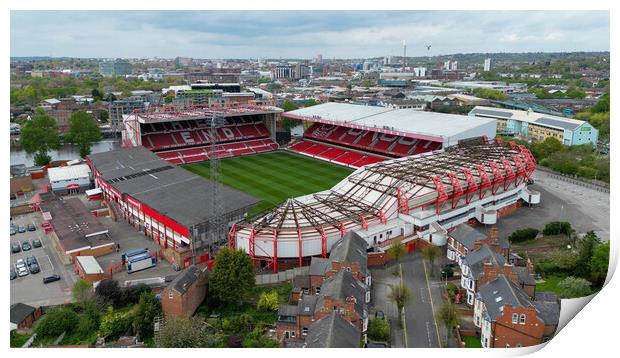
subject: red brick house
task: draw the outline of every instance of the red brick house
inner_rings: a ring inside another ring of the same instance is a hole
[[[478,250],[481,246],[486,244],[492,249],[508,259],[510,255],[510,242],[505,238],[499,238],[497,234],[497,229],[495,225],[487,235],[466,224],[462,224],[452,231],[448,233],[447,248],[447,258],[460,264],[463,257],[473,251]]]
[[[495,279],[481,286],[476,296],[476,301],[474,307],[474,324],[481,329],[481,343],[483,347],[488,348],[524,347],[543,343],[555,334],[559,320],[560,302],[553,294],[540,294],[533,299],[528,295],[516,284],[503,274],[499,274]]]
[[[162,309],[165,316],[191,317],[205,298],[207,293],[208,272],[193,265],[183,271],[162,291],[161,298]]]

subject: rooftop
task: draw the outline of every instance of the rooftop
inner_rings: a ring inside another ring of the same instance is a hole
[[[358,348],[360,343],[361,333],[358,328],[348,321],[342,318],[339,314],[334,311],[329,315],[322,318],[310,325],[306,339],[306,347],[313,348]]]
[[[502,315],[504,305],[510,305],[513,307],[529,307],[533,305],[530,297],[504,275],[498,275],[497,278],[481,286],[478,292],[478,297],[485,304],[487,313],[492,321]]]
[[[498,118],[515,120],[559,129],[574,130],[586,122],[579,120],[530,111],[502,109],[492,107],[476,106],[469,114],[477,117]]]
[[[368,106],[331,102],[283,113],[283,116],[312,121],[324,120],[334,122],[334,124],[363,127],[369,130],[376,129],[386,129],[414,136],[424,136],[437,141],[442,140],[447,137],[452,137],[467,131],[488,125],[490,123],[494,123],[492,119],[476,118],[473,122],[471,117],[461,115],[419,111],[415,109],[398,109],[383,107]]]
[[[90,173],[90,167],[86,164],[78,164],[80,165],[75,165],[59,167],[53,167],[48,169],[48,175],[50,182],[63,181],[72,180],[72,179],[89,177]]]
[[[213,186],[210,181],[179,167],[169,163],[143,147],[125,148],[89,155],[89,159],[99,173],[101,178],[120,192],[128,195],[162,214],[187,227],[206,222],[213,215],[213,208],[211,204]],[[218,184],[218,190],[222,198],[224,214],[248,208],[261,200],[237,190]]]

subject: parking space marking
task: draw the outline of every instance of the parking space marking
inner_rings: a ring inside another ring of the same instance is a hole
[[[49,255],[44,255],[46,256],[38,257],[37,256],[37,261],[39,261],[39,266],[41,270],[41,272],[46,272],[53,271],[54,269],[53,263],[52,263],[50,258]],[[49,263],[49,268],[44,270],[43,268],[43,264],[45,264],[47,266]],[[48,259],[46,263],[44,258]]]

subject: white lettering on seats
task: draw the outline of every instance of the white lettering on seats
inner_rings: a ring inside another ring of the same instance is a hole
[[[182,125],[178,122],[171,122],[169,123],[174,130],[180,130],[184,129]]]
[[[410,145],[416,142],[418,140],[414,138],[401,137],[398,141],[399,144],[408,145]]]
[[[228,139],[230,140],[235,139],[235,136],[231,129],[224,127],[226,128],[221,128],[222,131],[227,138]]]
[[[204,137],[204,141],[207,142],[211,142],[211,136],[209,132],[205,130],[200,130],[199,133]]]
[[[381,134],[380,139],[380,140],[390,142],[392,142],[398,138],[400,137],[398,136],[394,136],[387,134]]]
[[[182,138],[185,142],[185,143],[189,144],[193,144],[194,142],[194,141],[193,137],[192,137],[190,132],[180,132],[180,134]]]
[[[347,131],[347,135],[355,136],[359,136],[363,132],[365,131],[362,129],[358,129],[352,128]]]

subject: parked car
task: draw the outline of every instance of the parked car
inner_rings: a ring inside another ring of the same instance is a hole
[[[13,280],[17,278],[17,274],[14,269],[10,269],[11,272],[10,275],[11,278],[9,279]]]
[[[375,316],[375,318],[382,319],[382,320],[385,319],[385,315],[383,311],[376,311]]]
[[[27,276],[29,273],[29,272],[25,267],[19,267],[18,270],[18,276],[23,277],[23,276]]]
[[[388,344],[384,342],[369,342],[365,344],[365,348],[388,348]]]
[[[32,224],[28,224],[27,226],[27,230],[30,231],[36,231],[36,227],[35,225],[31,223]]]
[[[12,253],[19,253],[21,250],[21,248],[19,244],[17,243],[12,243],[11,245],[11,249]]]
[[[27,230],[25,226],[20,225],[19,227],[18,225],[18,232],[21,233],[25,233]]]
[[[43,279],[43,283],[46,284],[57,281],[58,281],[62,278],[59,275],[55,274],[47,276],[46,275]]]
[[[28,251],[32,249],[32,247],[28,241],[24,241],[24,243],[23,241],[21,247],[23,251]]]
[[[10,234],[11,236],[16,234],[17,233],[17,229],[13,226],[11,226],[10,230]]]
[[[33,263],[33,264],[29,266],[30,273],[32,274],[36,274],[40,272],[40,268],[37,263]]]
[[[28,266],[31,266],[33,264],[38,264],[38,262],[35,256],[29,256],[26,258],[26,262]]]
[[[38,239],[34,239],[32,242],[32,246],[35,248],[39,248],[42,247],[42,244],[40,240]]]

